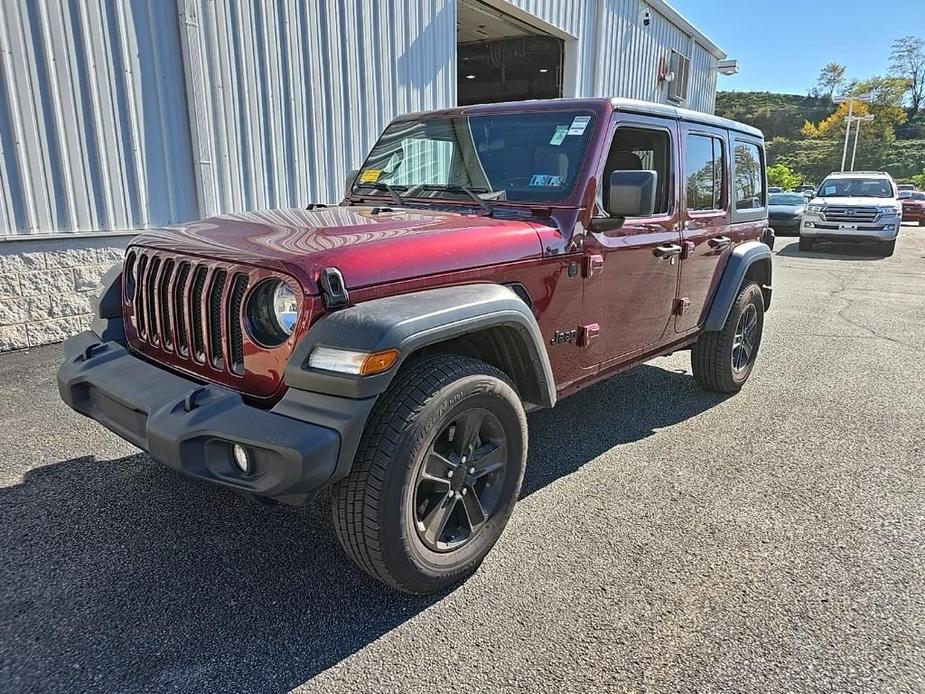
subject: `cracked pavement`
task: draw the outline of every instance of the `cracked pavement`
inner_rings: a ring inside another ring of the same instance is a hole
[[[264,507],[168,471],[58,401],[54,376],[61,348],[55,346],[0,356],[0,556],[0,692],[78,691],[393,692],[683,691],[918,692],[925,690],[925,426],[925,229],[904,225],[895,256],[881,259],[864,247],[826,246],[813,253],[799,253],[795,238],[780,238],[775,253],[774,297],[756,369],[742,393],[728,398],[701,392],[690,377],[688,353],[658,359],[563,401],[554,410],[530,415],[531,450],[522,499],[499,543],[474,578],[443,595],[415,599],[395,594],[364,576],[343,557],[330,528],[323,496],[306,508]]]

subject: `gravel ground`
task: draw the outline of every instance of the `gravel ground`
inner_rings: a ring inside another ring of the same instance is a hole
[[[530,416],[531,448],[524,494],[506,531],[476,577],[445,595],[412,599],[389,592],[353,568],[336,545],[323,498],[305,509],[266,508],[166,470],[59,402],[54,381],[59,346],[0,356],[0,691],[383,691],[407,692],[570,691],[925,691],[925,465],[925,229],[904,226],[896,254],[889,260],[865,255],[866,249],[830,246],[822,253],[799,253],[794,239],[779,239],[775,262],[775,294],[756,371],[742,393],[729,399],[699,391],[690,375],[687,353],[659,359]]]

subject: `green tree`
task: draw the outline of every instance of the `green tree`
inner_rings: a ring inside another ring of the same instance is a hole
[[[822,68],[818,77],[815,91],[817,95],[831,98],[845,83],[846,67],[834,62],[826,65]]]
[[[925,170],[924,168],[921,174],[911,176],[910,179],[915,186],[920,190],[925,190]]]
[[[797,174],[788,166],[782,163],[777,163],[767,168],[767,176],[769,185],[774,186],[778,186],[786,190],[791,190],[802,183],[802,177]]]
[[[910,96],[910,108],[909,113],[912,117],[918,113],[925,100],[925,38],[906,36],[894,41],[890,58],[890,74],[903,81]]]

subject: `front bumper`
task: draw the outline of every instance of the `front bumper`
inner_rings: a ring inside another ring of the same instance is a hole
[[[902,222],[919,222],[925,219],[925,209],[917,208],[910,208],[908,209],[904,208],[902,215]]]
[[[897,237],[901,221],[900,215],[882,217],[871,223],[857,223],[855,229],[844,228],[844,223],[826,221],[818,217],[803,217],[800,227],[800,235],[807,238],[822,240],[850,242],[873,241],[892,241]]]
[[[65,358],[58,372],[59,394],[72,409],[103,424],[107,428],[145,451],[158,461],[181,472],[240,491],[289,503],[304,503],[315,490],[332,482],[342,444],[339,431],[246,404],[238,393],[215,385],[204,385],[182,377],[139,359],[118,342],[104,342],[90,330],[67,340],[64,345]],[[244,475],[233,462],[232,446],[235,442],[247,448],[252,464],[252,473]],[[363,403],[364,419],[369,410]]]
[[[769,218],[769,224],[777,232],[798,232],[801,224],[801,219],[798,215],[797,217],[777,217]]]

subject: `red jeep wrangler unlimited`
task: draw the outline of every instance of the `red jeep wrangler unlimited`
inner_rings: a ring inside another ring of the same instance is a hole
[[[435,591],[472,573],[499,537],[518,497],[527,457],[527,413],[655,356],[690,347],[694,376],[707,390],[739,391],[753,367],[771,294],[771,261],[762,134],[753,128],[709,115],[629,100],[579,99],[476,106],[403,116],[390,124],[350,183],[341,205],[231,214],[138,235],[100,288],[92,330],[69,339],[58,378],[65,402],[178,471],[266,499],[301,504],[320,488],[333,484],[333,520],[345,550],[364,570],[399,590]]]

